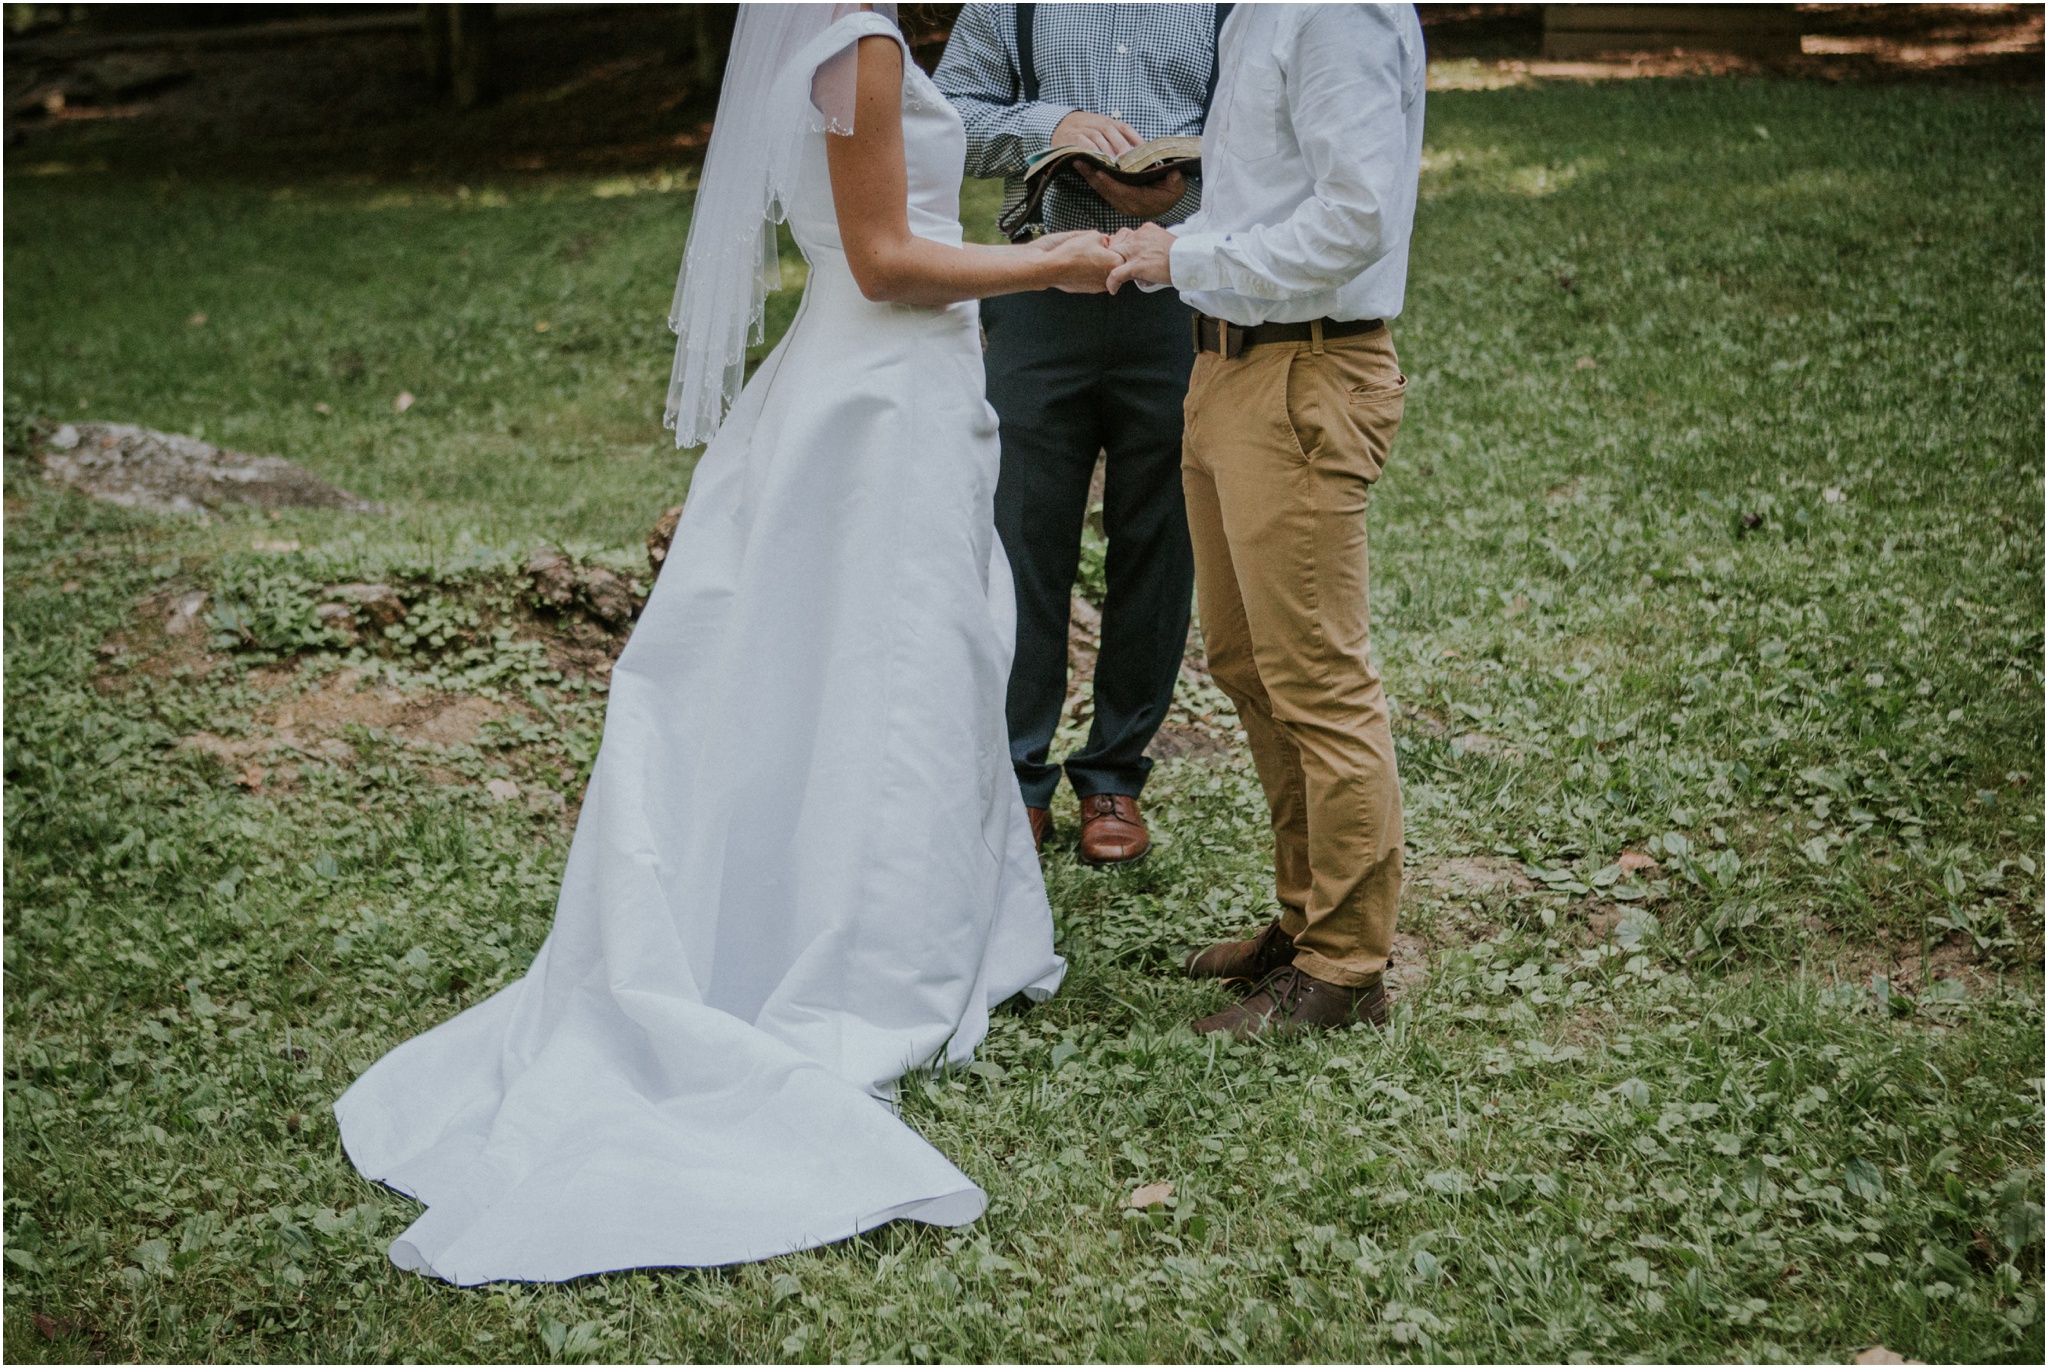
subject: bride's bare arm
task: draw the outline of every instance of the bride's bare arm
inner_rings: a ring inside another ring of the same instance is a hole
[[[1102,292],[1108,272],[1122,262],[1100,234],[1064,234],[1025,246],[953,246],[917,237],[909,228],[901,106],[904,56],[893,38],[873,34],[859,41],[854,134],[827,136],[828,162],[838,224],[851,271],[864,296],[872,300],[938,306],[966,299],[1046,288],[1083,292]]]

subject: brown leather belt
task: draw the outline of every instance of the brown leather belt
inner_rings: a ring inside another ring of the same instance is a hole
[[[1371,333],[1384,327],[1383,319],[1339,320],[1323,319],[1293,323],[1270,323],[1247,328],[1199,313],[1193,317],[1195,350],[1219,353],[1227,359],[1236,357],[1246,347],[1285,342],[1316,342]]]

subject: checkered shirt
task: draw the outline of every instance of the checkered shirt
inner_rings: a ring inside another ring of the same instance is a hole
[[[1003,211],[1024,199],[1024,171],[1030,159],[1047,149],[1055,126],[1067,113],[1080,109],[1121,119],[1145,138],[1200,135],[1213,60],[1215,19],[1213,4],[1039,4],[1034,17],[1032,43],[1040,100],[1027,104],[1022,97],[1015,4],[972,3],[964,5],[933,79],[962,117],[967,135],[966,175],[1007,178]],[[1084,229],[1112,232],[1142,221],[1113,210],[1079,180],[1061,174],[1047,192],[1039,216],[1049,232]],[[1199,208],[1199,179],[1190,177],[1188,193],[1160,222],[1178,223]]]

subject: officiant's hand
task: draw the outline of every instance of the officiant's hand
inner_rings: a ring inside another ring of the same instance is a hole
[[[1112,208],[1123,214],[1140,219],[1152,219],[1168,212],[1179,203],[1186,191],[1186,178],[1180,171],[1171,171],[1155,182],[1137,185],[1127,184],[1087,163],[1077,163],[1075,167],[1093,191]]]
[[[1174,236],[1157,224],[1148,222],[1137,227],[1120,230],[1111,241],[1111,249],[1122,258],[1121,264],[1109,273],[1107,289],[1114,295],[1125,282],[1136,281],[1142,284],[1171,285],[1171,252]]]
[[[1109,246],[1110,240],[1106,235],[1090,230],[1077,230],[1042,236],[1030,245],[1055,260],[1047,263],[1051,273],[1050,286],[1069,293],[1104,293],[1107,274],[1121,263],[1121,256]]]
[[[1142,144],[1143,140],[1131,126],[1117,119],[1077,109],[1062,118],[1053,131],[1049,146],[1080,146],[1090,148],[1113,158]]]

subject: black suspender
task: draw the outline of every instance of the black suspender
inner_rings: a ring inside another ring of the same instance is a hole
[[[1022,101],[1028,103],[1037,103],[1040,87],[1034,56],[1033,31],[1035,4],[1019,3],[1015,6],[1016,18],[1016,39]]]
[[[1214,6],[1214,22],[1211,65],[1203,104],[1204,122],[1206,127],[1218,80],[1220,65],[1220,33],[1233,5],[1228,3],[1219,3]]]

